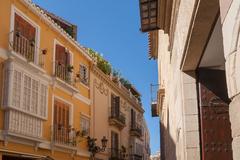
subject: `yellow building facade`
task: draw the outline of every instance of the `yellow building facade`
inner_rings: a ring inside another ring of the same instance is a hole
[[[76,160],[89,159],[89,155],[85,136],[91,134],[89,130],[91,114],[90,105],[91,107],[89,80],[89,71],[92,61],[84,48],[80,46],[77,42],[49,17],[45,12],[28,0],[0,0],[0,94],[1,99],[0,107],[0,160],[17,160],[46,159],[63,160],[72,159]]]

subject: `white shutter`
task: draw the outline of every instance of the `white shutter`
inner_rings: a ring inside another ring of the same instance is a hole
[[[40,93],[40,107],[39,105],[40,109],[40,116],[44,117],[48,116],[46,115],[47,113],[47,86],[43,84],[41,84]]]
[[[31,106],[31,112],[35,114],[37,114],[38,108],[38,94],[39,86],[39,82],[33,79],[32,80],[32,92],[31,101],[32,99]]]
[[[21,102],[20,104],[21,96],[21,89],[22,73],[16,70],[14,70],[13,80],[13,84],[12,93],[13,93],[12,98],[12,106],[17,107],[15,108],[20,108]]]
[[[30,77],[26,75],[24,75],[24,85],[23,100],[23,109],[26,111],[30,111],[30,106],[31,102],[30,104],[31,100],[30,102],[31,98],[31,77]]]

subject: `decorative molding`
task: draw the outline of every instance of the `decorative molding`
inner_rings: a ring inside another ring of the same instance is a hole
[[[103,82],[100,81],[98,84],[97,79],[94,79],[94,86],[98,89],[100,93],[106,95],[104,96],[108,96],[109,90],[105,87]]]
[[[85,97],[79,93],[75,94],[74,93],[74,97],[79,100],[90,106],[91,104],[91,100]]]
[[[2,48],[0,48],[0,58],[3,58],[5,61],[8,57],[8,51],[6,49]]]
[[[144,110],[139,103],[137,103],[135,99],[133,99],[128,93],[127,94],[125,90],[121,89],[118,84],[116,84],[106,75],[99,69],[96,67],[98,66],[92,65],[92,69],[91,70],[95,76],[96,75],[100,80],[102,80],[103,83],[105,83],[120,95],[126,99],[134,108],[143,113],[144,113]]]

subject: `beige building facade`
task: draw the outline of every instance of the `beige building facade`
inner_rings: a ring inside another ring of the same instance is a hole
[[[161,159],[164,160],[207,160],[214,159],[223,160],[240,159],[240,153],[239,104],[239,57],[240,0],[214,0],[210,1],[206,0],[156,0],[154,1],[140,0],[141,22],[141,31],[149,33],[149,38],[150,58],[157,59],[159,78],[159,87],[157,105],[153,106],[159,114],[161,123]]]
[[[105,160],[108,159],[125,159],[134,160],[143,159],[143,157],[147,157],[145,150],[145,144],[149,147],[149,136],[146,143],[145,140],[145,133],[149,135],[147,125],[143,125],[145,124],[144,116],[143,115],[144,111],[140,103],[130,90],[126,89],[121,83],[112,76],[108,75],[103,72],[94,64],[91,68],[90,78],[91,94],[92,101],[91,122],[91,137],[97,138],[97,145],[102,146],[100,141],[104,135],[108,140],[107,149],[103,152],[96,154],[96,158]]]

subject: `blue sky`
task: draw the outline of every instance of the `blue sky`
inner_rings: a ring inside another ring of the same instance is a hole
[[[78,40],[80,44],[94,49],[102,54],[113,66],[115,68],[120,71],[122,75],[133,83],[142,95],[142,99],[145,111],[145,117],[150,130],[151,140],[151,144],[152,154],[159,150],[159,118],[151,118],[150,99],[150,83],[157,83],[157,66],[155,61],[148,59],[148,43],[147,34],[141,33],[139,29],[140,28],[139,5],[139,0],[123,0],[119,1],[115,0],[60,0],[35,0],[33,1],[51,12],[61,17],[78,26]]]

